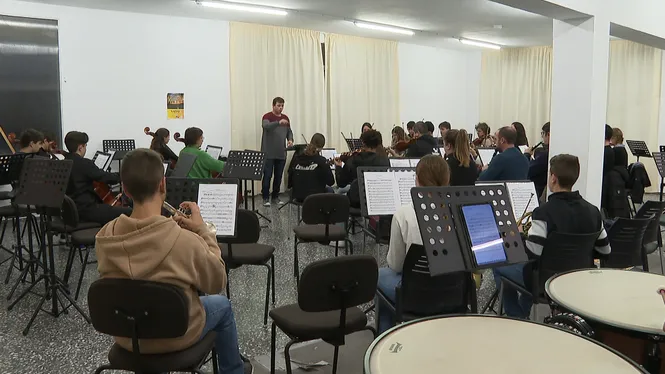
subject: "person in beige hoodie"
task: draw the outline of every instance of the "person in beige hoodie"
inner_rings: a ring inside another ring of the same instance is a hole
[[[225,287],[227,281],[225,267],[215,235],[207,229],[197,205],[191,202],[185,202],[180,206],[191,211],[190,217],[179,216],[168,218],[161,215],[166,192],[162,161],[156,152],[146,149],[137,149],[128,153],[122,161],[121,176],[124,194],[133,199],[134,204],[131,216],[122,215],[105,225],[98,233],[96,239],[96,249],[100,278],[124,278],[169,283],[182,288],[189,301],[189,326],[184,336],[173,339],[140,340],[141,353],[165,353],[179,351],[192,346],[210,331],[217,332],[215,343],[220,372],[233,374],[252,373],[251,365],[242,361],[239,351],[234,315],[228,297],[219,294]],[[124,348],[131,351],[131,339],[116,337],[116,342]],[[199,297],[198,290],[209,295]]]

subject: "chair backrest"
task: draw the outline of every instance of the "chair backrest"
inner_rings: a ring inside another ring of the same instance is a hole
[[[648,201],[644,203],[636,214],[634,218],[639,219],[649,218],[652,217],[645,232],[643,242],[644,244],[658,242],[658,235],[660,235],[660,219],[662,214],[665,209],[665,202],[653,201]]]
[[[80,220],[77,207],[75,203],[69,196],[65,195],[63,201],[61,209],[61,217],[65,226],[73,228],[79,225]]]
[[[311,195],[325,192],[325,186],[317,185],[317,170],[304,170],[292,169],[292,182],[291,199],[301,202]]]
[[[183,336],[187,330],[189,322],[189,307],[188,300],[181,288],[170,284],[139,280],[123,279],[100,279],[92,283],[88,292],[88,305],[93,326],[99,332],[117,337],[124,337],[132,339],[134,353],[139,353],[138,339],[168,339]]]
[[[595,243],[601,232],[596,232],[584,234],[576,234],[556,232],[551,232],[548,236],[541,256],[538,262],[538,282],[537,287],[538,295],[543,295],[546,281],[551,277],[556,274],[572,270],[583,269],[593,267],[593,262]]]
[[[194,164],[196,160],[197,156],[192,154],[186,153],[182,153],[179,157],[175,167],[172,173],[171,172],[171,177],[178,178],[183,178],[187,177]]]
[[[236,236],[232,238],[218,238],[218,243],[235,244],[246,244],[257,243],[259,239],[261,229],[259,220],[257,214],[250,210],[238,209],[236,223]]]
[[[324,224],[328,225],[346,222],[349,215],[349,201],[347,197],[339,194],[325,193],[310,195],[304,200],[302,210],[302,221],[306,224]]]
[[[445,274],[433,277],[430,274],[428,259],[423,245],[411,245],[406,256],[403,267],[401,287],[398,292],[398,302],[402,312],[422,316],[450,313],[463,313],[467,310],[469,291],[471,284],[470,274],[463,272]]]
[[[618,268],[626,268],[634,266],[643,266],[643,255],[642,257],[644,235],[651,220],[650,218],[634,219],[619,218],[608,231],[608,237],[611,248],[611,252],[607,259],[603,263],[603,267]]]

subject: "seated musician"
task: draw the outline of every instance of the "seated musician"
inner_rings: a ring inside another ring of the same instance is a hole
[[[495,146],[497,141],[495,137],[490,134],[490,128],[487,123],[482,122],[477,124],[475,128],[477,135],[476,139],[473,140],[472,145],[479,148],[490,148]]]
[[[58,159],[57,158],[54,153],[56,150],[56,137],[51,133],[46,133],[45,131],[44,136],[43,144],[38,153],[39,156],[49,158],[54,160]]]
[[[478,178],[478,168],[471,156],[467,132],[462,129],[458,130],[447,130],[443,135],[445,158],[450,170],[450,186],[473,186]]]
[[[180,206],[191,211],[190,217],[176,216],[172,219],[161,216],[166,190],[162,161],[159,153],[146,149],[137,149],[127,153],[122,162],[121,170],[123,189],[134,202],[134,208],[131,215],[122,215],[105,225],[97,235],[95,248],[97,255],[100,278],[120,278],[169,283],[182,288],[189,302],[189,327],[182,337],[171,339],[141,339],[141,352],[146,354],[176,352],[190,347],[211,331],[216,332],[215,345],[220,372],[237,374],[251,373],[251,364],[245,368],[238,349],[237,334],[233,311],[227,297],[218,294],[224,290],[227,281],[225,267],[215,235],[207,228],[196,203],[186,202]],[[116,342],[127,350],[132,351],[131,339],[116,337]],[[210,295],[199,297],[197,290]]]
[[[359,189],[357,183],[357,168],[367,166],[390,166],[390,162],[383,147],[381,133],[375,130],[370,130],[361,134],[360,140],[362,144],[362,148],[360,152],[354,154],[343,164],[339,158],[334,160],[336,166],[335,170],[337,186],[344,189],[347,185],[351,186],[347,194],[349,198],[351,206],[356,208],[360,207]]]
[[[611,251],[600,213],[598,208],[584,200],[578,191],[571,191],[579,176],[580,166],[578,158],[572,155],[562,154],[553,157],[550,161],[548,187],[552,193],[546,203],[535,209],[532,214],[532,225],[525,242],[528,256],[537,258],[541,256],[549,234],[553,232],[572,234],[586,234],[600,232],[595,244],[595,250],[602,255],[607,255]],[[528,295],[518,295],[518,291],[510,287],[504,287],[503,294],[503,305],[508,316],[526,319],[529,315],[532,304],[532,298]],[[500,286],[500,276],[504,276],[519,284],[525,286],[523,270],[526,264],[516,264],[493,269],[497,290]],[[522,225],[517,228],[522,232]]]
[[[105,204],[95,190],[92,182],[100,182],[108,185],[112,185],[120,183],[120,177],[118,173],[112,173],[104,171],[97,167],[93,161],[84,157],[87,151],[87,145],[89,138],[85,132],[71,131],[65,135],[65,143],[68,153],[65,158],[73,161],[71,173],[66,193],[76,204],[81,221],[88,222],[93,222],[103,225],[123,214],[129,215],[132,209],[124,207],[116,207]]]
[[[405,155],[408,158],[421,158],[431,154],[438,150],[438,143],[429,132],[428,124],[419,121],[414,127],[414,136],[416,141],[407,148]],[[433,131],[433,124],[432,126],[431,125]]]
[[[392,129],[391,133],[392,137],[391,142],[391,146],[388,150],[389,154],[393,157],[403,157],[405,153],[405,150],[400,151],[395,148],[399,148],[398,144],[403,145],[408,143],[407,135],[402,127],[397,126]]]
[[[190,127],[185,132],[184,140],[185,146],[180,152],[180,157],[184,153],[192,154],[196,156],[196,160],[188,175],[189,178],[212,178],[212,172],[220,173],[223,170],[225,162],[217,160],[201,149],[204,139],[202,129],[195,127]]]
[[[334,176],[328,162],[320,153],[325,145],[325,137],[319,133],[315,133],[312,137],[303,154],[296,155],[292,158],[288,172],[288,187],[293,188],[294,171],[298,170],[307,172],[307,179],[304,181],[307,185],[305,189],[308,194],[312,194],[329,192],[333,192],[332,186],[335,184]],[[293,198],[302,202],[306,196],[293,196]]]
[[[392,219],[390,239],[387,257],[388,267],[379,269],[378,288],[388,299],[394,303],[396,299],[395,287],[401,282],[403,265],[408,251],[412,244],[422,245],[422,240],[414,207],[410,204],[399,208]],[[450,171],[447,163],[438,155],[429,155],[422,158],[416,168],[416,186],[420,187],[449,186]],[[379,334],[395,325],[391,320],[391,313],[378,304]]]
[[[517,138],[517,132],[511,127],[507,126],[501,128],[496,134],[496,149],[500,153],[493,158],[490,164],[485,166],[478,179],[481,181],[498,181],[523,180],[527,179],[528,173],[529,163],[520,150],[515,145]]]
[[[549,147],[550,137],[550,124],[548,121],[542,128],[541,134],[542,136],[543,151],[536,153],[534,148],[528,148],[525,152],[530,161],[528,173],[528,179],[533,182],[539,199],[543,194],[547,186],[548,172]],[[533,153],[534,159],[530,160]]]
[[[16,153],[38,154],[41,149],[42,149],[44,141],[44,135],[40,131],[33,129],[27,129],[21,133],[19,140],[20,150]]]
[[[161,155],[164,161],[170,163],[174,164],[178,161],[178,157],[168,146],[170,139],[170,133],[168,129],[164,128],[160,128],[154,132],[153,138],[151,142],[150,149],[155,151]]]

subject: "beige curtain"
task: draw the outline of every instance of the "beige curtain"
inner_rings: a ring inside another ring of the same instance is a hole
[[[624,134],[624,140],[641,140],[646,141],[649,148],[652,152],[658,151],[658,129],[661,89],[661,66],[662,50],[624,40],[615,40],[610,43],[607,122],[610,126],[620,128]],[[652,183],[651,191],[657,191],[660,178],[654,162],[650,159],[640,159],[644,163]],[[629,164],[636,160],[629,151]]]
[[[359,136],[362,123],[367,122],[373,123],[376,129],[382,132],[384,145],[390,145],[390,131],[394,125],[399,124],[399,95],[398,42],[333,34],[327,34],[326,39],[326,76],[328,100],[328,132],[330,145],[344,151],[348,149],[340,132],[347,136],[352,133],[355,138]]]
[[[296,143],[302,143],[301,134],[310,137],[315,133],[323,130],[319,120],[323,117],[324,97],[324,83],[323,60],[320,41],[320,33],[315,31],[242,23],[230,22],[230,62],[231,122],[232,150],[260,149],[262,133],[261,119],[264,114],[272,110],[272,98],[279,96],[285,99],[284,113],[289,116]]]
[[[481,66],[480,111],[480,121],[487,122],[493,132],[503,126],[509,125],[513,122],[521,122],[525,127],[530,146],[541,141],[540,133],[543,124],[549,121],[550,117],[551,82],[552,72],[552,47],[531,47],[529,48],[507,48],[500,51],[483,52]]]

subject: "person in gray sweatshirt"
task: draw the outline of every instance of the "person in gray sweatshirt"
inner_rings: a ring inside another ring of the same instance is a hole
[[[283,204],[278,198],[286,161],[286,147],[293,146],[293,135],[288,116],[282,113],[284,106],[284,99],[280,97],[275,97],[272,102],[272,111],[265,114],[262,118],[262,125],[263,131],[261,145],[261,151],[265,153],[266,157],[262,183],[262,194],[264,202],[264,206],[269,207],[271,204],[270,196],[272,195],[272,202],[279,204]],[[272,177],[273,185],[272,194],[270,192],[270,183]]]

